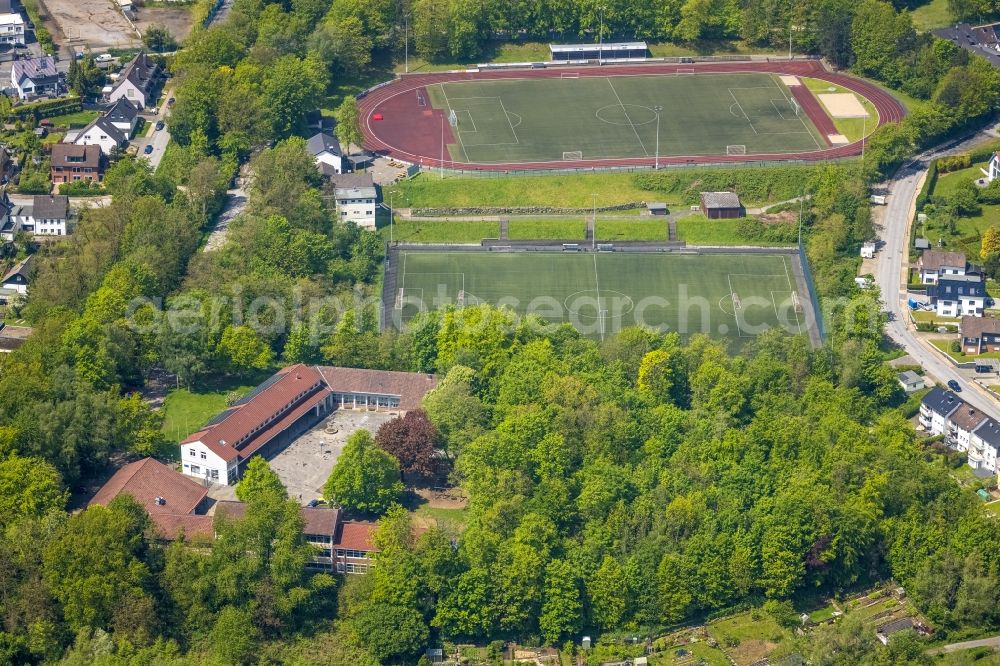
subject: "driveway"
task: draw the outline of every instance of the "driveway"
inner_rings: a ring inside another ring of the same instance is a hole
[[[962,388],[961,398],[995,419],[1000,420],[1000,406],[993,397],[971,379],[971,375],[957,368],[926,342],[918,338],[905,310],[906,291],[905,287],[909,260],[908,248],[910,228],[915,212],[916,198],[926,176],[931,159],[947,154],[958,153],[983,140],[984,134],[978,134],[967,141],[933,152],[924,153],[900,169],[888,185],[888,192],[880,238],[885,244],[876,256],[876,282],[880,289],[890,320],[886,327],[886,334],[922,365],[931,377],[942,383],[955,379]]]
[[[961,642],[950,644],[937,648],[926,651],[926,654],[933,656],[953,652],[982,647],[1000,648],[1000,635],[988,638]]]
[[[166,101],[174,95],[173,88],[169,88],[163,96],[164,102],[160,107],[158,113],[152,117],[147,117],[147,135],[132,140],[138,150],[138,156],[146,158],[155,172],[158,167],[170,140],[169,127],[165,125],[162,130],[155,130],[155,124],[159,121],[165,121],[168,111]],[[153,151],[149,154],[145,154],[144,150],[147,145],[153,145]]]

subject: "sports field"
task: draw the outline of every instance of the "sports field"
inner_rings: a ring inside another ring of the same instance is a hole
[[[464,306],[483,302],[509,306],[521,315],[533,314],[553,323],[569,322],[586,336],[603,337],[629,326],[642,325],[685,335],[704,332],[715,337],[730,337],[741,343],[776,325],[792,333],[806,332],[806,317],[802,307],[808,298],[806,288],[797,282],[792,256],[783,254],[708,254],[588,252],[499,252],[402,250],[392,256],[395,266],[395,289],[385,311],[399,323],[405,323],[422,309],[434,309],[450,304]]]
[[[575,76],[564,74],[558,78],[454,81],[434,84],[415,92],[414,102],[442,111],[450,122],[453,141],[446,146],[451,160],[468,163],[496,163],[538,161],[686,155],[730,155],[814,151],[828,148],[821,135],[777,75],[762,73],[722,73],[645,76]]]

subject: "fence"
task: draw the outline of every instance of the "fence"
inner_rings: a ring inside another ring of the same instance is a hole
[[[815,316],[815,325],[821,342],[826,340],[826,335],[823,311],[821,310],[818,295],[815,289],[814,280],[802,238],[800,237],[798,243],[799,258]]]
[[[418,168],[420,171],[429,175],[449,177],[504,178],[512,176],[535,176],[540,177],[556,175],[574,175],[615,172],[624,173],[648,172],[654,169],[650,165],[623,166],[597,166],[570,168],[514,169],[493,171],[487,170],[473,170],[445,168],[425,165]],[[856,160],[856,156],[818,160],[757,160],[741,162],[694,162],[675,164],[660,164],[659,170],[721,168],[731,169],[740,168],[769,168],[800,165],[801,166],[839,163],[846,160]]]

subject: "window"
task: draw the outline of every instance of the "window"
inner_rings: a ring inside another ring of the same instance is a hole
[[[203,450],[200,454],[200,458],[204,460],[207,459],[207,453],[204,451]]]
[[[189,454],[191,457],[195,457],[196,455],[196,451],[194,448],[190,448],[192,449],[189,449]]]
[[[218,470],[212,469],[210,472],[210,478],[213,480],[218,480],[219,476]]]
[[[200,467],[196,465],[191,465],[190,469],[192,474],[199,474],[200,472]]]

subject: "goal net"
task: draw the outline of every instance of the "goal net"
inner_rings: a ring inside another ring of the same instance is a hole
[[[801,115],[802,111],[802,107],[797,100],[793,98],[789,98],[790,105],[793,112],[796,116]]]
[[[583,154],[582,151],[564,151],[562,160],[578,160],[583,158]]]
[[[732,302],[734,307],[734,311],[738,311],[742,309],[742,306],[740,298],[737,293],[733,292],[732,295]]]
[[[417,107],[426,107],[427,105],[426,99],[423,94],[421,90],[417,90],[416,93]]]
[[[803,313],[803,308],[797,293],[793,291],[791,294],[791,299],[793,307],[794,312],[799,313]]]
[[[449,113],[449,118],[448,116],[449,123],[452,127],[456,127],[458,124],[458,119],[457,114],[453,108]]]
[[[691,75],[695,74],[695,68],[679,68],[675,71],[677,75]]]
[[[459,290],[457,298],[457,307],[461,308],[465,306],[466,297],[464,288],[463,290]]]
[[[562,72],[564,73],[560,73],[560,78],[567,79],[575,79],[579,78],[579,73],[574,72],[570,73]]]
[[[742,144],[737,145],[727,145],[727,155],[746,155],[746,145]]]

